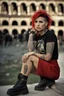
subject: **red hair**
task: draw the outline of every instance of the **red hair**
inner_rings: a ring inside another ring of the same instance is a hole
[[[35,19],[39,17],[40,16],[44,17],[47,21],[48,23],[48,28],[51,26],[52,20],[49,15],[45,10],[40,10],[36,12],[32,17],[32,27],[34,28],[35,27],[34,24]]]

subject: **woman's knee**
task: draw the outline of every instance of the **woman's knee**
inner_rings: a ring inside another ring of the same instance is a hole
[[[38,64],[39,58],[35,56],[30,56],[29,58],[32,63],[33,63],[36,68],[37,68]]]
[[[38,61],[39,58],[35,56],[32,55],[28,58],[32,61]]]

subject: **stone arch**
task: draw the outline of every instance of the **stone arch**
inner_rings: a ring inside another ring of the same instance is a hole
[[[30,27],[32,24],[32,20],[30,23]]]
[[[21,30],[21,34],[25,34],[23,33],[27,30],[23,29]]]
[[[22,3],[20,7],[21,11],[21,14],[26,14],[27,12],[27,7],[25,3]]]
[[[61,4],[58,4],[58,11],[59,13],[63,13],[63,4],[59,3]]]
[[[61,30],[58,31],[58,36],[63,36],[63,31]]]
[[[61,19],[58,23],[58,26],[63,26],[63,21]]]
[[[54,26],[55,26],[55,22],[53,20],[51,25]]]
[[[21,23],[22,27],[23,25],[27,25],[26,21],[22,21]]]
[[[12,25],[18,25],[18,23],[15,19],[12,23]]]
[[[55,5],[52,3],[50,3],[49,6],[49,12],[52,13],[50,14],[55,13]]]
[[[2,14],[6,14],[4,15],[8,14],[8,4],[5,2],[3,2],[1,6],[1,10]]]
[[[6,25],[4,26],[8,25],[9,25],[9,24],[7,20],[3,20],[2,25]]]
[[[17,15],[18,13],[17,4],[13,2],[12,4],[11,2],[11,9],[12,15]]]
[[[35,12],[36,11],[36,7],[34,3],[31,3],[30,6],[30,13]]]
[[[3,29],[3,34],[4,36],[9,33],[8,29]]]
[[[14,35],[18,34],[18,30],[17,29],[13,29],[12,31],[12,35]]]
[[[46,9],[44,4],[41,3],[39,6],[39,9],[44,9],[45,10]]]

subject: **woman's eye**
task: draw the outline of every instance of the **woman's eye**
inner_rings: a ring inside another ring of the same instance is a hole
[[[45,23],[45,21],[38,21],[41,23]]]
[[[37,21],[34,22],[37,23]]]

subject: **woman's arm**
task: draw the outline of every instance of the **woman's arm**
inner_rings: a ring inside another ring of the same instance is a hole
[[[34,48],[33,43],[33,35],[32,32],[29,36],[28,43],[28,50],[30,53],[33,49]]]
[[[32,54],[44,60],[49,61],[51,60],[54,48],[55,44],[54,42],[50,42],[46,44],[46,54],[35,53],[35,52]]]

